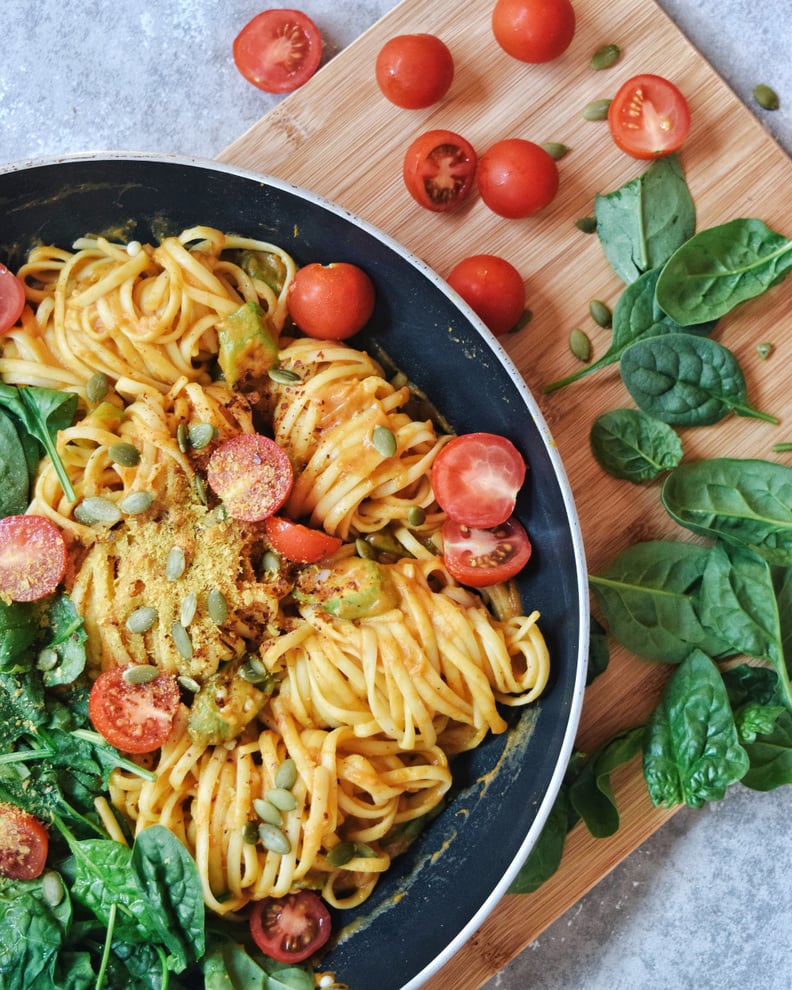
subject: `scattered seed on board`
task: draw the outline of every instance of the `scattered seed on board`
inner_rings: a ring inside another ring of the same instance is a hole
[[[612,313],[610,308],[603,301],[594,298],[589,305],[590,314],[595,323],[602,328],[609,328],[612,324]]]
[[[570,352],[581,361],[586,362],[590,360],[591,354],[591,343],[586,333],[579,328],[575,328],[570,332],[569,342]]]
[[[588,121],[602,121],[607,119],[610,105],[612,102],[610,98],[604,98],[591,101],[585,105],[581,112],[581,116]]]
[[[101,496],[89,496],[76,505],[74,509],[74,516],[80,523],[90,526],[112,526],[121,520],[121,511],[115,502]]]
[[[260,825],[258,829],[259,836],[264,847],[270,851],[282,855],[287,855],[291,850],[291,844],[288,838],[282,830],[266,822]]]
[[[127,629],[134,634],[142,634],[152,628],[158,617],[158,612],[153,606],[142,606],[133,611],[128,617],[125,624]]]
[[[393,431],[386,427],[379,425],[374,428],[372,436],[372,443],[376,450],[384,457],[391,457],[397,452],[397,442]]]
[[[549,141],[542,144],[541,146],[550,156],[553,160],[557,161],[563,158],[571,149],[564,143],[552,141]]]
[[[770,87],[764,84],[757,84],[753,90],[753,96],[757,103],[765,110],[777,110],[780,106],[780,100],[778,94]]]
[[[154,680],[159,676],[159,670],[156,666],[141,664],[131,666],[125,669],[122,675],[124,681],[129,684],[142,684],[149,683]]]
[[[618,60],[621,54],[621,50],[619,46],[615,44],[607,44],[602,46],[595,52],[590,61],[590,67],[595,70],[603,70],[612,67]]]
[[[575,226],[584,233],[591,234],[596,232],[597,226],[595,217],[591,216],[585,216],[587,217],[582,217],[575,221]]]
[[[183,548],[178,545],[174,545],[171,549],[166,560],[165,574],[168,581],[177,581],[183,576],[186,566],[186,560]]]
[[[131,515],[139,514],[148,510],[153,505],[154,497],[152,493],[144,491],[136,491],[125,496],[118,504],[119,508],[123,513]]]
[[[760,359],[764,359],[768,358],[771,353],[773,349],[773,344],[770,342],[762,342],[757,345],[757,353]]]

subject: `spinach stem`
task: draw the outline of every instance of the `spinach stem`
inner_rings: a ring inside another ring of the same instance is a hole
[[[140,766],[133,761],[122,756],[108,744],[102,735],[94,731],[86,729],[75,729],[70,733],[74,737],[93,744],[102,749],[112,754],[117,766],[149,782],[154,782],[157,778],[156,774]]]
[[[113,934],[115,926],[117,910],[117,905],[114,901],[110,908],[110,914],[100,967],[95,986],[95,990],[100,990],[104,987],[107,969],[109,962]]]

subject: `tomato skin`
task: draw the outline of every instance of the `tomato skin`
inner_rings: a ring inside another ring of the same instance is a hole
[[[272,9],[261,12],[244,26],[234,40],[232,49],[234,61],[241,74],[256,87],[270,93],[283,93],[292,91],[305,83],[317,70],[321,61],[323,46],[320,32],[312,19],[300,11],[292,9]]]
[[[293,471],[287,454],[275,441],[261,434],[241,434],[225,441],[212,452],[207,468],[207,479],[210,486],[234,518],[251,522],[260,521],[277,512],[287,500],[293,484]]]
[[[689,105],[680,90],[671,82],[663,77],[651,74],[643,74],[631,78],[622,85],[611,102],[608,113],[608,122],[611,135],[617,147],[633,157],[642,160],[657,159],[678,150],[687,138],[691,123]]]
[[[569,46],[574,36],[576,24],[575,10],[569,0],[497,0],[492,13],[492,30],[498,44],[512,57],[521,61],[535,64],[549,62],[559,57]]]
[[[32,514],[10,516],[0,519],[0,593],[15,601],[36,601],[53,593],[63,577],[67,562],[67,547],[61,531],[46,517]]]
[[[279,898],[271,897],[255,903],[250,916],[250,928],[252,937],[261,951],[277,961],[296,963],[306,960],[324,946],[331,934],[331,919],[328,909],[318,895],[309,890],[305,889]]]
[[[435,458],[431,472],[432,485],[436,500],[447,516],[459,524],[479,529],[488,529],[506,522],[514,511],[517,494],[525,479],[526,465],[517,448],[506,438],[496,434],[480,432],[457,436],[443,447]]]
[[[473,587],[484,587],[506,581],[517,575],[529,560],[532,552],[532,546],[526,530],[513,516],[500,526],[483,529],[467,527],[450,518],[445,521],[442,528],[444,548],[444,562],[450,574],[460,583]]]
[[[369,276],[359,266],[346,262],[336,262],[328,264],[311,263],[297,270],[288,292],[287,303],[290,316],[299,329],[308,336],[319,339],[344,340],[359,332],[369,320],[373,312],[376,300],[375,288]]]
[[[505,218],[518,219],[530,216],[547,206],[555,197],[559,183],[559,172],[555,161],[541,146],[522,138],[510,138],[494,143],[480,159],[478,170],[478,184],[481,198],[492,211]]]
[[[161,747],[170,734],[180,701],[177,679],[174,675],[161,673],[153,680],[141,683],[129,683],[123,675],[131,665],[109,669],[100,674],[92,686],[89,697],[89,716],[96,730],[112,745],[125,752],[139,754],[152,752]]]
[[[19,320],[25,305],[25,291],[23,283],[4,265],[0,262],[0,335],[7,333]]]
[[[10,804],[1,804],[0,809],[0,875],[13,880],[28,880],[37,878],[44,871],[49,845],[49,838],[47,829],[41,821],[22,809]]]
[[[454,76],[454,61],[450,50],[439,37],[427,33],[398,35],[385,43],[378,54],[375,65],[376,81],[382,93],[390,102],[404,109],[418,109],[425,108],[441,100],[450,89]]]
[[[279,516],[271,516],[265,522],[265,529],[268,539],[277,553],[289,560],[298,563],[314,563],[332,554],[342,546],[342,539]]]
[[[463,137],[449,130],[436,129],[425,132],[415,139],[406,152],[403,164],[403,176],[406,187],[413,198],[423,207],[434,212],[444,212],[459,206],[471,192],[477,171],[478,157],[472,145]]]
[[[463,259],[452,269],[447,278],[449,284],[475,312],[494,335],[500,336],[512,330],[524,312],[526,304],[525,284],[521,274],[510,262],[496,255],[480,254]]]

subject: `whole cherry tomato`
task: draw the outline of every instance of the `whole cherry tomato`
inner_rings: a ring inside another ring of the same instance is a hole
[[[400,35],[392,38],[383,45],[376,60],[375,69],[377,83],[384,96],[392,103],[404,109],[419,109],[427,107],[441,100],[449,90],[454,76],[454,61],[450,50],[439,37],[427,33]]]
[[[481,198],[489,208],[499,215],[511,219],[527,217],[546,207],[553,199],[558,189],[559,181],[558,167],[550,154],[537,144],[521,138],[510,138],[498,142],[491,146],[481,158],[478,168],[478,185]]]
[[[498,44],[510,55],[516,59],[529,63],[544,63],[556,59],[568,48],[574,36],[576,23],[575,12],[569,0],[497,0],[492,15],[492,30]]]
[[[308,336],[320,339],[342,340],[352,336],[362,329],[373,313],[376,297],[374,285],[368,275],[359,267],[350,263],[338,262],[329,264],[311,263],[297,270],[288,292],[287,303],[290,316],[299,329]]]
[[[494,335],[500,336],[513,329],[524,312],[526,303],[526,292],[523,277],[511,263],[501,257],[490,254],[479,254],[463,259],[452,269],[447,278],[449,284],[475,312]]]

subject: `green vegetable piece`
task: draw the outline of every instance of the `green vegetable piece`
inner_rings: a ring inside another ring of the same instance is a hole
[[[652,480],[664,472],[672,469],[681,461],[683,453],[682,442],[672,427],[640,410],[626,408],[613,410],[601,415],[594,421],[590,433],[590,442],[593,454],[604,470],[613,476],[637,484]]]
[[[682,662],[696,646],[714,657],[730,654],[732,646],[704,626],[700,614],[700,585],[709,556],[708,549],[692,543],[668,540],[637,543],[623,550],[600,575],[589,575],[589,583],[611,635],[635,655],[657,661],[675,664]]]
[[[396,606],[396,594],[386,570],[374,560],[357,556],[338,561],[331,569],[326,566],[306,568],[300,575],[294,594],[298,601],[316,607],[338,618],[351,620],[382,614]]]
[[[792,714],[786,709],[777,718],[771,731],[760,736],[754,741],[744,744],[749,757],[750,768],[741,781],[745,786],[760,791],[769,791],[781,786],[792,784]]]
[[[752,550],[770,563],[786,567],[792,566],[792,467],[758,459],[715,458],[678,465],[666,478],[661,493],[663,505],[674,520],[694,533],[710,538],[719,538],[733,545]]]
[[[626,731],[605,743],[583,767],[569,786],[569,798],[572,809],[578,814],[594,837],[603,838],[615,834],[619,827],[620,819],[616,802],[610,779],[611,773],[621,765],[628,762],[641,752],[644,732],[643,726]]]
[[[217,326],[219,343],[218,362],[228,385],[244,389],[250,387],[258,380],[264,377],[278,359],[277,335],[267,316],[255,302],[248,302],[219,322]]]
[[[682,426],[703,426],[718,422],[730,412],[774,423],[778,422],[775,416],[756,410],[748,401],[744,376],[736,358],[730,350],[712,339],[684,333],[669,333],[661,336],[636,341],[623,352],[620,365],[622,380],[639,408],[666,423]]]
[[[538,838],[521,868],[509,888],[508,893],[515,894],[533,893],[557,872],[561,862],[569,827],[570,808],[567,790],[562,787]]]
[[[0,409],[0,517],[24,513],[28,505],[30,490],[30,482],[25,451],[13,420]]]
[[[188,726],[189,737],[197,743],[205,745],[216,745],[235,738],[258,714],[266,704],[269,694],[238,675],[238,664],[231,664],[210,677],[193,699]]]
[[[749,756],[739,742],[725,686],[717,668],[711,659],[699,650],[695,650],[680,665],[669,682],[662,700],[650,717],[644,748],[644,774],[651,799],[656,806],[684,803],[692,807],[700,807],[707,801],[721,799],[729,786],[742,778],[749,768]]]
[[[637,178],[608,194],[598,194],[595,199],[596,228],[601,245],[608,261],[625,283],[631,283],[642,273],[661,266],[693,235],[695,228],[695,206],[677,155],[671,154],[656,161]],[[693,324],[713,318],[706,316],[701,318],[674,317],[679,324]]]
[[[662,309],[673,319],[680,323],[696,323],[719,318],[741,303],[758,296],[784,279],[792,267],[792,241],[773,231],[758,218],[734,220],[700,232],[678,248],[665,264],[656,287],[657,300]]]

